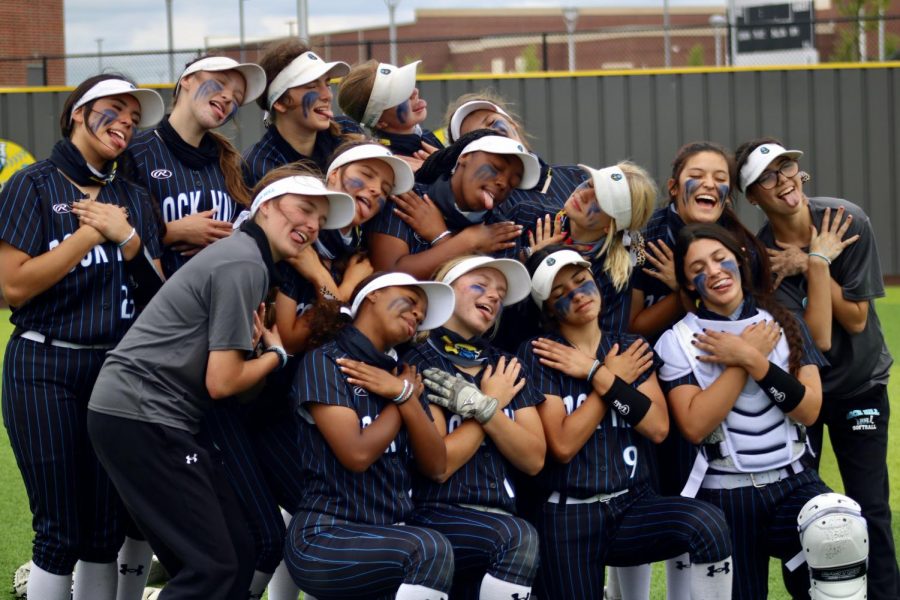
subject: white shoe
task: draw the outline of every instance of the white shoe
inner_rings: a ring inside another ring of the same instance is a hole
[[[31,569],[34,563],[30,560],[29,561],[17,568],[13,577],[13,589],[14,597],[18,599],[27,599],[27,587]]]

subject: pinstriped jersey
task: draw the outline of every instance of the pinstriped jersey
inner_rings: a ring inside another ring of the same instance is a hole
[[[642,232],[645,242],[649,246],[651,241],[663,241],[670,249],[674,250],[676,239],[679,231],[685,224],[675,209],[674,204],[670,204],[655,210],[650,219]],[[663,282],[645,273],[640,269],[635,269],[632,275],[632,284],[633,288],[640,290],[644,293],[644,308],[650,307],[659,302],[671,293],[671,289]]]
[[[340,137],[336,137],[326,130],[317,133],[312,156],[304,156],[292,147],[279,132],[276,126],[273,124],[268,127],[260,140],[245,151],[243,156],[245,163],[243,168],[245,184],[252,189],[267,172],[277,167],[300,160],[307,159],[313,161],[324,175],[326,171],[331,157],[335,150],[343,141]],[[346,117],[339,117],[337,121],[343,133],[361,133],[361,128],[353,121]]]
[[[88,252],[76,266],[57,283],[22,306],[13,308],[11,320],[18,328],[37,331],[55,339],[84,344],[116,344],[135,318],[135,307],[126,282],[125,263],[120,249],[113,242],[105,241]],[[34,258],[54,249],[79,228],[78,218],[71,211],[71,203],[84,196],[48,159],[34,164],[14,174],[0,193],[0,239]],[[159,236],[150,200],[145,190],[119,177],[99,190],[97,201],[118,205],[127,209],[129,222],[134,226],[150,256],[157,259],[160,255]]]
[[[497,208],[503,218],[515,221],[529,228],[534,227],[534,220],[527,222],[519,221],[514,214],[517,206],[521,202],[530,201],[539,207],[543,205],[547,207],[540,216],[549,212],[553,214],[563,206],[568,198],[578,185],[587,180],[588,176],[581,168],[574,165],[560,165],[551,167],[538,157],[541,163],[541,177],[535,187],[531,190],[513,190],[508,199]],[[555,211],[551,208],[559,206]]]
[[[155,129],[137,135],[129,150],[136,165],[137,176],[158,202],[163,220],[167,223],[208,210],[215,210],[213,217],[218,220],[232,222],[242,209],[229,195],[224,175],[217,161],[198,169],[193,169],[183,164],[161,138]],[[171,276],[190,259],[169,248],[163,248],[162,266],[167,277]]]
[[[380,233],[398,238],[406,243],[409,249],[409,254],[416,254],[430,249],[430,240],[426,240],[421,237],[394,213],[396,206],[394,202],[389,200],[381,211],[363,227],[366,233]],[[427,194],[433,200],[440,194],[453,193],[448,191],[439,191],[440,186],[449,188],[449,181],[444,178],[440,178],[432,184],[415,184],[414,191],[420,196]],[[466,227],[458,225],[461,215],[448,215],[444,212],[447,229],[455,234]],[[496,211],[491,210],[486,212],[481,220],[469,224],[477,224],[481,223],[490,224],[506,220],[499,217]],[[515,248],[492,253],[494,257],[514,258],[516,254]]]
[[[501,453],[494,442],[487,435],[475,455],[442,485],[422,477],[416,477],[413,497],[416,503],[461,503],[500,508],[510,512],[515,512],[514,468]],[[403,361],[415,366],[420,373],[428,367],[436,367],[449,373],[458,375],[480,387],[483,371],[475,376],[457,370],[451,361],[442,355],[426,342],[417,346],[404,355]],[[515,411],[539,404],[544,399],[532,385],[527,369],[523,366],[521,376],[527,383],[503,411],[511,419],[515,420]],[[461,417],[442,408],[449,434],[462,423]],[[509,359],[514,356],[489,346],[486,351],[489,363],[495,365],[502,355]],[[431,410],[439,409],[432,405]]]
[[[356,412],[361,429],[375,421],[390,401],[370,393],[360,387],[348,384],[335,361],[343,357],[360,359],[347,353],[333,340],[306,354],[303,358],[291,391],[300,415],[300,462],[303,466],[303,476],[308,483],[298,509],[332,515],[353,522],[381,525],[397,523],[405,520],[413,508],[411,497],[412,479],[410,471],[412,458],[407,430],[403,428],[380,457],[362,473],[351,472],[340,463],[326,440],[312,421],[307,404],[314,403],[346,407]]]
[[[593,434],[568,464],[559,463],[550,456],[538,478],[547,491],[555,491],[577,498],[585,498],[603,493],[612,493],[646,483],[650,477],[650,463],[653,447],[652,443],[620,418],[615,410],[609,410]],[[529,340],[520,347],[519,358],[531,371],[535,387],[540,393],[561,397],[568,415],[572,414],[587,398],[593,389],[585,379],[577,379],[541,364]],[[602,362],[614,344],[619,343],[619,353],[629,347],[639,336],[624,334],[616,336],[603,334],[596,356]],[[659,364],[654,357],[654,367],[643,374],[631,385],[636,388],[646,380]],[[568,346],[567,341],[557,333],[541,336]]]

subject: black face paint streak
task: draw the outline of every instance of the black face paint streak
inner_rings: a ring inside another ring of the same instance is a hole
[[[208,97],[220,92],[225,88],[217,81],[213,79],[207,79],[200,84],[194,94],[194,99]]]
[[[719,193],[719,198],[720,202],[724,202],[728,196],[731,187],[727,184],[717,184],[717,188]]]
[[[89,126],[92,132],[96,133],[99,130],[115,121],[120,113],[116,111],[108,108],[101,111],[91,111],[91,116],[89,120]]]
[[[500,173],[491,165],[486,163],[482,165],[475,171],[474,176],[475,179],[484,181],[491,180],[495,179]]]
[[[313,105],[319,100],[320,96],[319,92],[314,91],[310,91],[303,95],[302,100],[302,106],[304,118],[308,118],[309,114],[312,109]]]
[[[684,187],[684,202],[686,203],[688,199],[692,197],[697,188],[700,186],[701,182],[699,179],[692,179],[685,180]]]
[[[570,313],[572,302],[577,295],[599,295],[599,291],[594,281],[589,279],[573,290],[554,301],[553,306],[556,313],[560,318],[564,318]]]
[[[395,110],[397,119],[399,123],[404,124],[407,122],[409,116],[410,108],[410,104],[409,99],[397,106]]]
[[[487,289],[483,286],[478,284],[473,284],[469,286],[470,290],[479,295],[483,295]]]
[[[700,273],[691,280],[700,296],[706,299],[708,294],[706,289],[707,275],[704,273]]]
[[[345,177],[342,182],[344,189],[350,192],[355,192],[360,190],[364,188],[365,184],[360,178],[354,177]]]

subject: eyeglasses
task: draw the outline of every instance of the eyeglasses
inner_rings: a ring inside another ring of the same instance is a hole
[[[754,182],[758,184],[764,189],[772,189],[776,186],[778,179],[778,174],[783,175],[786,179],[795,176],[799,170],[799,163],[795,160],[786,160],[777,170],[767,170]]]

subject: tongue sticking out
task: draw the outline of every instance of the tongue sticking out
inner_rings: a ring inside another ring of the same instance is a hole
[[[303,238],[296,231],[292,231],[290,235],[291,239],[297,244],[301,244],[305,243]]]
[[[780,197],[789,207],[794,208],[798,206],[801,200],[801,195],[795,188],[788,193]]]
[[[492,210],[494,202],[494,198],[492,194],[491,194],[486,190],[482,190],[483,201],[485,210]]]

